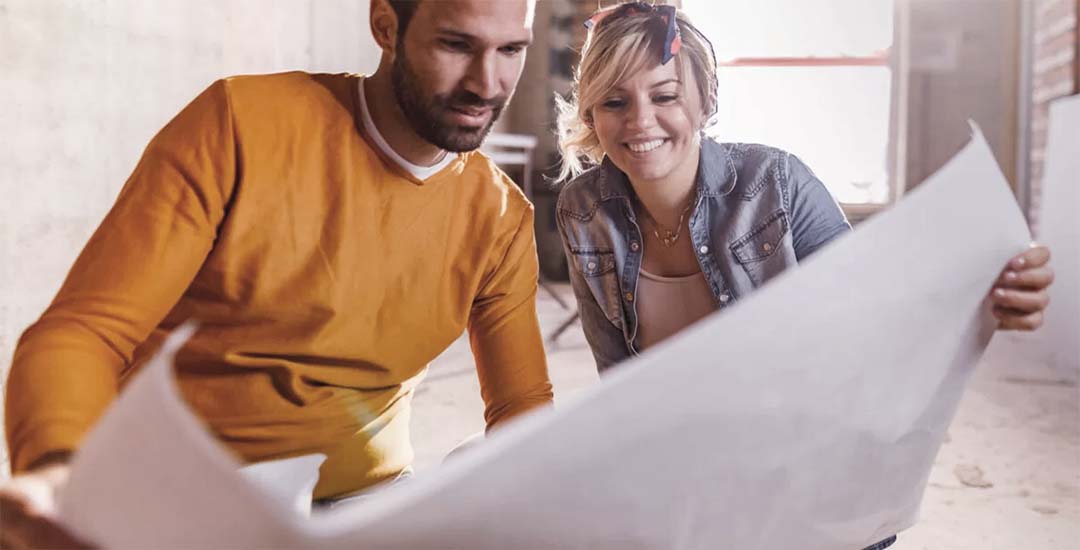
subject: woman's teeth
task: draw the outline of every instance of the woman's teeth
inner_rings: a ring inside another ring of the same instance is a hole
[[[636,153],[645,153],[654,150],[663,145],[664,141],[663,139],[659,139],[651,141],[639,143],[628,143],[627,145],[630,150]]]

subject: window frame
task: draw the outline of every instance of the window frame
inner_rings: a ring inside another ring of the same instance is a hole
[[[910,32],[910,12],[902,7],[904,2],[893,1],[893,39],[891,47],[861,56],[785,56],[741,57],[717,61],[718,69],[753,67],[767,68],[808,67],[886,67],[890,73],[889,117],[886,146],[886,162],[888,193],[886,201],[882,203],[863,202],[859,203],[840,202],[840,206],[851,221],[857,223],[895,204],[902,196],[906,187],[906,168],[903,160],[906,156],[907,114],[907,103],[909,83],[910,54],[905,46]]]

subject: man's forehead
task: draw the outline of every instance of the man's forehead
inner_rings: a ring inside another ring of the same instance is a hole
[[[535,0],[423,0],[418,7],[416,18],[424,20],[424,25],[431,31],[446,30],[468,35],[493,42],[512,42],[526,40],[531,40],[535,6]]]

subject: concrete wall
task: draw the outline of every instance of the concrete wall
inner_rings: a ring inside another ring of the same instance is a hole
[[[5,380],[16,339],[50,301],[74,259],[111,204],[149,139],[180,109],[213,80],[229,74],[272,72],[293,69],[335,72],[372,72],[377,66],[379,53],[368,30],[368,1],[357,0],[0,0],[0,237],[0,380]],[[0,444],[1,471],[6,475],[6,450]]]

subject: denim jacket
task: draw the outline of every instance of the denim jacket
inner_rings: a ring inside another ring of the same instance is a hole
[[[701,142],[696,202],[689,219],[689,237],[718,309],[727,308],[833,239],[850,231],[850,225],[828,190],[800,160],[785,151],[761,145],[721,143],[704,137]],[[644,243],[642,231],[633,209],[634,193],[625,174],[608,159],[580,175],[563,187],[557,205],[557,222],[569,265],[570,278],[579,306],[584,331],[600,372],[638,352],[636,341],[638,322],[635,303]]]

